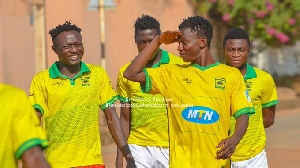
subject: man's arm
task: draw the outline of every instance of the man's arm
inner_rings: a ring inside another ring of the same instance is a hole
[[[276,105],[273,106],[265,108],[262,109],[263,119],[264,128],[268,128],[274,124],[275,117]]]
[[[104,111],[108,127],[109,130],[112,136],[118,147],[121,151],[127,162],[127,167],[130,168],[136,168],[134,160],[132,156],[128,145],[123,131],[120,122],[119,118],[114,107],[107,107]]]
[[[224,139],[218,144],[217,148],[221,148],[216,154],[216,159],[227,159],[231,157],[231,156],[235,151],[236,147],[239,143],[242,138],[246,132],[247,131],[248,123],[249,119],[248,114],[242,114],[241,116],[236,119],[235,132],[232,136],[226,139]]]
[[[128,140],[129,135],[130,131],[130,109],[129,105],[131,104],[127,103],[121,102],[120,120],[120,122],[124,132],[126,140]],[[117,150],[116,167],[121,168],[123,167],[123,156],[119,148]]]
[[[145,84],[145,73],[143,72],[143,68],[145,67],[147,63],[150,59],[153,54],[159,47],[162,43],[166,44],[170,44],[175,42],[177,41],[177,37],[182,33],[175,31],[166,31],[155,37],[147,47],[141,51],[138,55],[127,68],[122,75],[129,80],[140,83]]]
[[[23,167],[28,168],[50,168],[50,166],[44,157],[43,154],[42,150],[40,146],[34,146],[23,153],[21,157],[23,165]]]

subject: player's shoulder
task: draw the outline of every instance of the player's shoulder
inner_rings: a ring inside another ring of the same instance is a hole
[[[192,66],[191,65],[190,63],[185,63],[187,64],[161,64],[159,68],[158,66],[159,69],[170,72],[175,73],[179,71],[181,71],[190,70],[188,69]],[[156,69],[155,67],[154,69]]]
[[[241,74],[240,70],[234,67],[232,67],[228,65],[221,63],[217,66],[218,70],[228,73],[236,73]]]
[[[171,53],[168,53],[169,59],[170,57],[169,64],[172,64],[185,65],[189,64],[189,63],[182,61],[184,60],[180,57]]]
[[[20,98],[20,96],[27,97],[26,94],[27,93],[23,90],[17,87],[9,85],[0,84],[0,92],[3,97],[7,98],[7,100],[11,100],[13,98]]]
[[[120,68],[120,72],[124,72],[131,63],[130,61],[129,63],[128,63],[124,65]]]
[[[33,77],[36,78],[50,78],[49,70],[50,68],[47,69],[39,72]]]
[[[272,77],[271,76],[268,72],[267,72],[263,70],[259,69],[255,67],[252,68],[255,70],[255,74],[256,73],[258,78]]]
[[[90,71],[95,70],[104,70],[104,68],[98,65],[85,63],[86,65],[90,70]]]
[[[92,64],[87,64],[86,62],[86,65],[91,73],[93,74],[97,74],[100,75],[104,73],[106,73],[105,69],[102,67],[98,65]]]

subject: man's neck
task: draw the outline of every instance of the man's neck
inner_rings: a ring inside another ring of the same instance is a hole
[[[243,76],[245,76],[247,72],[247,65],[245,64],[243,65],[242,66],[238,68]]]
[[[211,55],[209,51],[207,52],[206,52],[199,57],[199,59],[198,59],[193,63],[196,64],[197,64],[203,67],[209,66],[210,65],[216,63],[216,62]]]
[[[162,57],[162,51],[159,49],[158,51],[151,60],[149,60],[146,66],[147,66],[147,68],[153,67],[152,66],[160,61]]]
[[[79,64],[75,66],[68,66],[60,62],[58,66],[58,68],[61,74],[68,77],[72,79],[79,73],[81,68],[81,64]]]

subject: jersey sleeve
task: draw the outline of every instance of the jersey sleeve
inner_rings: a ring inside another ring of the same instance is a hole
[[[33,106],[34,108],[39,110],[41,113],[43,115],[46,108],[46,99],[44,95],[45,91],[45,85],[44,87],[45,82],[43,80],[40,76],[36,75],[33,79],[32,83],[31,84],[30,90],[30,94],[29,98],[30,102]]]
[[[237,118],[243,114],[247,114],[249,115],[254,114],[255,111],[251,102],[251,99],[247,90],[242,76],[240,72],[238,70],[235,74],[236,78],[235,82],[234,82],[232,87],[233,89],[231,96],[231,111],[234,118]]]
[[[163,66],[156,68],[148,68],[144,69],[145,75],[145,85],[141,85],[142,89],[142,92],[147,93],[156,94],[160,94],[164,95],[168,87],[170,78],[171,76],[172,66],[170,65],[163,65]]]
[[[128,81],[127,79],[123,77],[124,70],[121,68],[118,75],[117,84],[117,89],[116,87],[118,97],[121,102],[128,103],[130,102],[130,90],[128,86]]]
[[[33,147],[33,146],[37,146],[40,145],[43,149],[47,147],[48,143],[37,116],[33,108],[30,104],[27,97],[26,93],[21,92],[17,99],[16,104],[12,106],[14,114],[13,121],[12,136],[14,137],[13,141],[14,147],[15,150],[16,148],[15,154],[16,158],[20,158],[25,151]]]
[[[117,97],[114,90],[112,86],[112,84],[108,76],[108,75],[104,69],[102,69],[101,76],[100,85],[102,86],[101,89],[100,98],[100,102],[99,102],[101,110],[105,110],[106,108],[111,106],[117,99]]]
[[[270,76],[272,75],[267,74],[266,79],[263,86],[262,95],[261,100],[262,98],[262,108],[265,108],[273,106],[277,104],[278,104],[277,95],[276,86],[272,77]]]

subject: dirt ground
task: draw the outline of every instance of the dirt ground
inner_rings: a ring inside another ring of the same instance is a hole
[[[268,159],[268,163],[270,168],[300,168],[300,97],[295,94],[291,89],[283,88],[278,88],[278,96],[279,104],[277,108],[275,121],[274,125],[266,130],[267,138],[266,150]],[[102,147],[102,151],[104,163],[106,164],[106,168],[114,168],[114,166],[116,155],[116,147],[114,143],[110,143]]]

